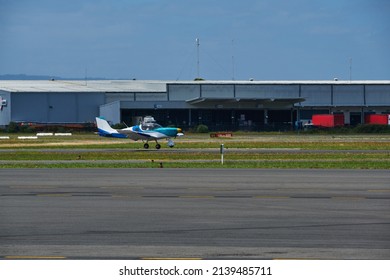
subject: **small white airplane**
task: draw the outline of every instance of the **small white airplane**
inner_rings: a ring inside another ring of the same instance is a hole
[[[161,147],[157,140],[162,139],[167,139],[169,148],[174,146],[174,141],[170,138],[175,138],[178,136],[183,136],[182,130],[181,128],[167,127],[162,127],[161,125],[157,124],[153,117],[148,116],[145,117],[140,125],[133,126],[122,129],[117,130],[111,127],[108,122],[104,119],[100,117],[96,117],[96,121],[98,129],[98,134],[105,137],[124,138],[129,138],[135,141],[140,140],[144,141],[144,148],[146,149],[150,148],[148,142],[153,139],[156,143],[156,149],[160,149]]]

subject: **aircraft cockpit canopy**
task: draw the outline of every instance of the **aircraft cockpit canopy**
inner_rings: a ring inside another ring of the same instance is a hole
[[[156,123],[142,123],[141,128],[143,130],[155,130],[153,129],[161,128],[162,126]]]
[[[145,116],[141,125],[141,129],[144,130],[152,130],[163,127],[157,123],[156,122],[152,116],[146,116],[146,118]]]

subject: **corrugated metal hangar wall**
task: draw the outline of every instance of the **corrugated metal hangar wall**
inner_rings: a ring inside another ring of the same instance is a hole
[[[351,82],[329,81],[290,82],[286,81],[273,82],[223,81],[185,82],[143,81],[75,81],[69,82],[53,81],[0,81],[0,99],[1,104],[0,125],[5,126],[10,122],[73,123],[93,122],[96,115],[102,115],[114,123],[125,122],[129,124],[137,117],[149,114],[165,125],[193,126],[202,122],[216,129],[258,129],[277,124],[290,125],[299,119],[310,119],[314,113],[343,113],[347,124],[363,123],[365,114],[390,113],[390,81],[355,81]]]
[[[129,123],[138,115],[152,114],[157,115],[157,119],[168,120],[166,124],[185,125],[191,126],[199,123],[203,123],[214,126],[213,129],[249,129],[253,127],[259,129],[272,125],[276,128],[290,126],[297,120],[309,120],[313,114],[322,113],[343,113],[345,117],[345,123],[353,125],[364,123],[364,115],[369,114],[390,112],[390,84],[375,85],[371,84],[335,84],[331,83],[301,84],[225,84],[167,83],[167,93],[156,95],[152,99],[144,98],[141,93],[134,94],[131,100],[121,102],[121,119]]]
[[[105,97],[104,93],[90,93],[68,92],[36,92],[32,93],[14,93],[11,100],[12,104],[11,117],[12,121],[23,122],[56,123],[71,123],[94,122],[94,116],[99,115],[99,106],[105,102]]]

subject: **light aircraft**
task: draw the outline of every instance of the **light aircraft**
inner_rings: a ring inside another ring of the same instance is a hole
[[[183,136],[182,130],[181,128],[167,127],[162,127],[161,125],[157,124],[153,117],[148,116],[143,119],[141,124],[117,130],[111,127],[108,122],[104,119],[100,117],[96,117],[96,121],[98,129],[98,135],[106,137],[125,138],[129,138],[135,141],[140,140],[144,141],[144,148],[146,149],[150,148],[148,142],[152,140],[156,141],[156,149],[160,149],[161,147],[157,140],[162,139],[167,139],[169,148],[174,146],[174,141],[170,138],[175,138],[178,136]]]

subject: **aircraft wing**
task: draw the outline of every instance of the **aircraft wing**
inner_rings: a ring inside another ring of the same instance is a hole
[[[120,133],[123,134],[127,135],[128,138],[134,140],[134,141],[141,140],[149,140],[160,139],[169,138],[169,136],[157,131],[134,131],[131,126],[128,128],[127,128],[119,130]]]
[[[141,140],[146,140],[155,139],[151,135],[144,133],[133,131],[130,126],[129,128],[127,128],[119,130],[121,134],[123,134],[127,135],[128,138],[134,140],[134,141]]]

